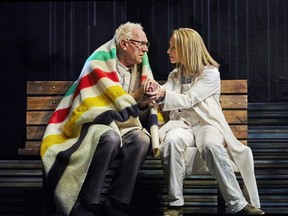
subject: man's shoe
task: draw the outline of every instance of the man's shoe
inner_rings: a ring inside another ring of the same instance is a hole
[[[163,216],[183,216],[183,210],[182,206],[170,206],[164,211]]]
[[[108,198],[106,198],[103,202],[101,208],[101,213],[108,216],[130,216],[129,210],[129,206],[125,204],[116,204],[111,200]]]
[[[236,215],[264,215],[265,213],[265,212],[258,208],[251,205],[252,204],[247,204],[243,209],[235,214]]]
[[[77,200],[74,206],[69,215],[70,216],[94,216],[94,214],[86,208],[85,207],[84,205],[83,205]]]

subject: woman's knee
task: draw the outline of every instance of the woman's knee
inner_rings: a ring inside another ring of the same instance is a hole
[[[202,150],[200,150],[201,154],[203,159],[209,157],[213,157],[214,155],[218,155],[218,154],[223,151],[220,149],[225,147],[220,145],[222,144],[216,142],[212,140],[208,141],[206,141],[202,146]]]
[[[180,151],[184,149],[189,145],[191,145],[192,141],[190,139],[188,142],[187,137],[191,135],[190,133],[187,132],[187,129],[179,128],[174,128],[176,129],[169,130],[166,134],[164,138],[163,145],[166,148],[180,150]],[[191,137],[191,139],[195,139],[192,136]]]
[[[206,141],[203,145],[203,151],[206,152],[214,151],[215,150],[215,146],[217,146],[217,144],[215,142],[211,141]]]
[[[202,159],[206,162],[206,164],[211,172],[213,173],[213,169],[215,161],[216,162],[222,164],[221,166],[223,167],[227,165],[228,159],[229,157],[227,152],[225,148],[221,143],[209,142],[204,145],[203,146],[203,151],[201,154]]]
[[[206,133],[202,138],[201,144],[199,145],[200,149],[200,152],[207,153],[211,152],[212,153],[216,153],[223,148],[224,148],[224,139],[222,135],[219,131],[211,130],[210,128],[210,133]]]
[[[184,148],[183,143],[179,137],[175,136],[176,137],[172,139],[172,138],[165,139],[163,143],[160,146],[160,154],[162,157],[166,157],[171,154],[172,151],[173,153],[173,154],[177,152],[179,153],[184,152]]]

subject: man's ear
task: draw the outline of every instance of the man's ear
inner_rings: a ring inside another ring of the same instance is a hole
[[[127,50],[127,46],[128,44],[127,40],[122,40],[119,42],[119,46],[124,50]]]

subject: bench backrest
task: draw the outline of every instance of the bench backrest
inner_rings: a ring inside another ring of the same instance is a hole
[[[26,138],[25,147],[18,150],[18,155],[30,155],[39,156],[40,145],[45,129],[50,117],[65,93],[73,83],[73,81],[27,81],[27,99],[26,122]],[[221,80],[221,95],[220,100],[226,119],[230,126],[236,137],[245,144],[247,143],[248,122],[247,111],[248,104],[247,87],[247,80]]]

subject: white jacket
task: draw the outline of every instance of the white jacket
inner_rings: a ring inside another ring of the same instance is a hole
[[[243,192],[248,202],[257,207],[260,207],[260,203],[254,170],[254,161],[251,149],[237,140],[230,128],[226,120],[219,102],[221,85],[220,80],[220,75],[218,69],[209,67],[205,67],[203,73],[191,86],[185,93],[181,94],[182,82],[181,73],[180,69],[175,69],[170,73],[167,82],[162,86],[166,89],[166,93],[163,106],[161,111],[170,111],[170,119],[173,118],[173,113],[176,110],[185,110],[194,109],[199,116],[206,122],[218,128],[225,140],[228,152],[231,157],[231,159],[235,164],[241,175],[244,183],[244,187]],[[195,152],[192,156],[192,163],[200,163],[194,160],[199,160],[199,156],[197,158]],[[193,170],[191,173],[195,173]]]

